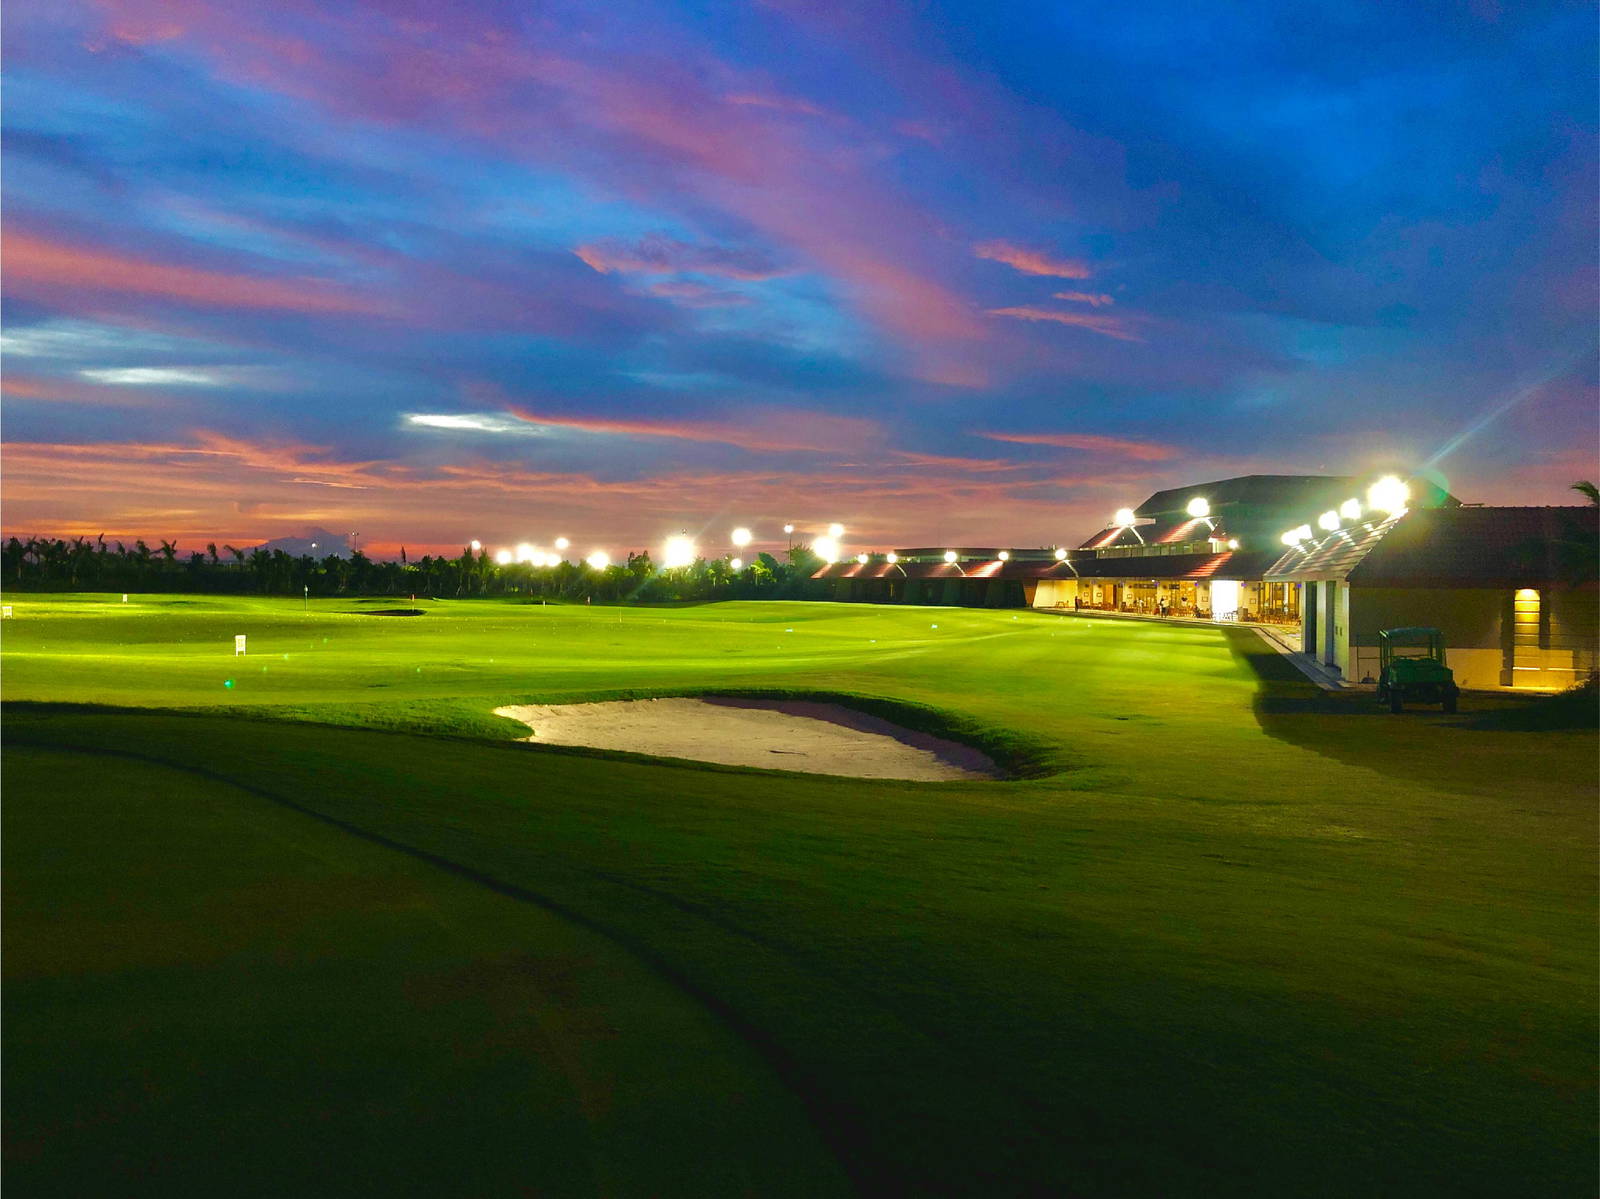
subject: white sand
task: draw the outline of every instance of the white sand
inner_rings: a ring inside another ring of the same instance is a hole
[[[847,776],[932,781],[999,777],[1002,773],[987,756],[971,747],[899,727],[890,722],[840,705],[802,701],[699,697],[544,706],[524,705],[496,708],[495,714],[523,722],[533,730],[529,742],[583,746],[736,765]]]

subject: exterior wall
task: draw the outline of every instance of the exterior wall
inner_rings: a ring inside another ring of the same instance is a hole
[[[1478,689],[1503,688],[1558,690],[1584,678],[1595,662],[1596,598],[1584,592],[1543,592],[1532,622],[1524,619],[1520,627],[1536,630],[1518,635],[1514,593],[1509,589],[1358,588],[1353,591],[1349,642],[1351,663],[1345,677],[1357,680],[1378,675],[1377,632],[1385,628],[1432,625],[1444,630],[1448,661],[1460,686]],[[1541,621],[1539,609],[1549,611]]]
[[[1509,593],[1498,589],[1354,588],[1349,620],[1351,665],[1346,677],[1356,681],[1369,677],[1376,679],[1379,672],[1378,631],[1389,628],[1423,626],[1439,627],[1444,633],[1448,662],[1460,687],[1491,688],[1502,686],[1502,611]]]
[[[1565,688],[1581,681],[1596,670],[1597,643],[1600,639],[1600,594],[1584,591],[1517,591],[1512,597],[1513,649],[1510,685],[1544,690]]]
[[[1039,581],[1035,590],[1029,601],[1032,607],[1049,608],[1059,607],[1072,608],[1074,599],[1079,595],[1077,579],[1048,579]]]
[[[1333,620],[1333,639],[1334,655],[1331,663],[1346,679],[1350,678],[1353,664],[1351,638],[1351,587],[1346,582],[1337,582],[1329,585],[1335,592],[1331,609]]]

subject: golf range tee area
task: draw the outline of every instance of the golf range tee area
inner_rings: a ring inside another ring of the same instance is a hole
[[[1389,714],[1368,696],[1320,693],[1251,631],[1084,619],[1045,613],[766,602],[655,609],[427,601],[416,618],[379,615],[391,602],[30,594],[3,625],[6,1181],[20,1194],[573,1194],[1578,1195],[1595,1191],[1595,731],[1538,725],[1530,699],[1466,693],[1460,711]],[[837,702],[983,750],[1007,776],[934,783],[768,771],[533,743],[495,708],[711,693]]]

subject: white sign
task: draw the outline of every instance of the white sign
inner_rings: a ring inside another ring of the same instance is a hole
[[[121,603],[128,603],[128,596],[125,592],[121,596]]]
[[[235,640],[235,652],[236,656],[246,655],[246,635],[236,635]]]
[[[13,605],[4,605],[0,607],[0,618],[4,618],[8,619],[13,617]]]

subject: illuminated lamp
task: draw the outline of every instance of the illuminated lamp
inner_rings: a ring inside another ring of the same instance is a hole
[[[1318,519],[1318,526],[1328,532],[1336,531],[1340,527],[1341,519],[1338,511],[1330,509],[1322,514]]]
[[[869,556],[865,553],[859,553],[856,557],[856,562],[861,565],[866,565],[869,560]]]
[[[890,551],[886,556],[886,561],[890,564],[896,564],[899,560],[897,552]]]
[[[514,556],[511,550],[502,549],[496,553],[495,560],[497,564],[503,566],[511,564],[514,560]]]
[[[837,561],[839,557],[839,545],[836,539],[831,537],[820,537],[815,539],[811,547],[813,552],[827,564],[831,564]]]
[[[1346,520],[1355,521],[1360,519],[1363,511],[1359,501],[1353,498],[1344,502],[1339,509],[1340,516]]]
[[[846,529],[840,524],[836,522],[828,525],[828,536],[835,539],[841,539]]]
[[[958,556],[955,550],[947,550],[944,554],[944,561],[951,564],[956,563]]]
[[[1229,539],[1226,543],[1227,548],[1231,551],[1235,551],[1239,549],[1240,543],[1238,539]]]
[[[482,542],[474,538],[470,543],[470,547],[473,552],[479,552],[482,548]]]
[[[796,527],[793,524],[785,524],[782,529],[786,535],[792,535]]]
[[[1054,551],[1054,556],[1057,561],[1064,561],[1067,557],[1067,550],[1064,548],[1059,548]]]
[[[609,567],[610,563],[609,555],[605,551],[597,550],[590,554],[586,560],[587,565],[597,571],[603,571]]]
[[[752,535],[749,529],[741,526],[733,529],[730,535],[731,543],[736,546],[742,548],[749,545],[752,540]]]
[[[570,546],[570,542],[566,537],[562,536],[555,539],[554,545],[559,550],[565,551]]]
[[[1309,524],[1303,524],[1296,529],[1296,534],[1299,541],[1307,541],[1312,539],[1313,533]]]
[[[736,572],[742,571],[744,567],[743,559],[736,557],[731,559],[730,564],[730,569]]]
[[[1189,501],[1186,509],[1187,513],[1191,518],[1200,519],[1208,517],[1210,510],[1208,501],[1202,497],[1195,497]]]
[[[515,558],[518,563],[532,563],[536,550],[531,544],[525,543],[519,543],[515,550]]]
[[[697,548],[691,538],[686,535],[679,535],[668,538],[664,546],[663,557],[663,566],[668,569],[692,566],[697,556]]]
[[[1009,560],[1010,556],[1009,551],[1001,550],[997,555],[999,560],[1003,562]]]
[[[1114,524],[1118,526],[1131,526],[1136,519],[1134,511],[1130,508],[1119,508],[1114,515]]]
[[[1403,481],[1394,476],[1385,476],[1370,486],[1367,493],[1367,507],[1391,515],[1405,510],[1410,497],[1409,489]]]

